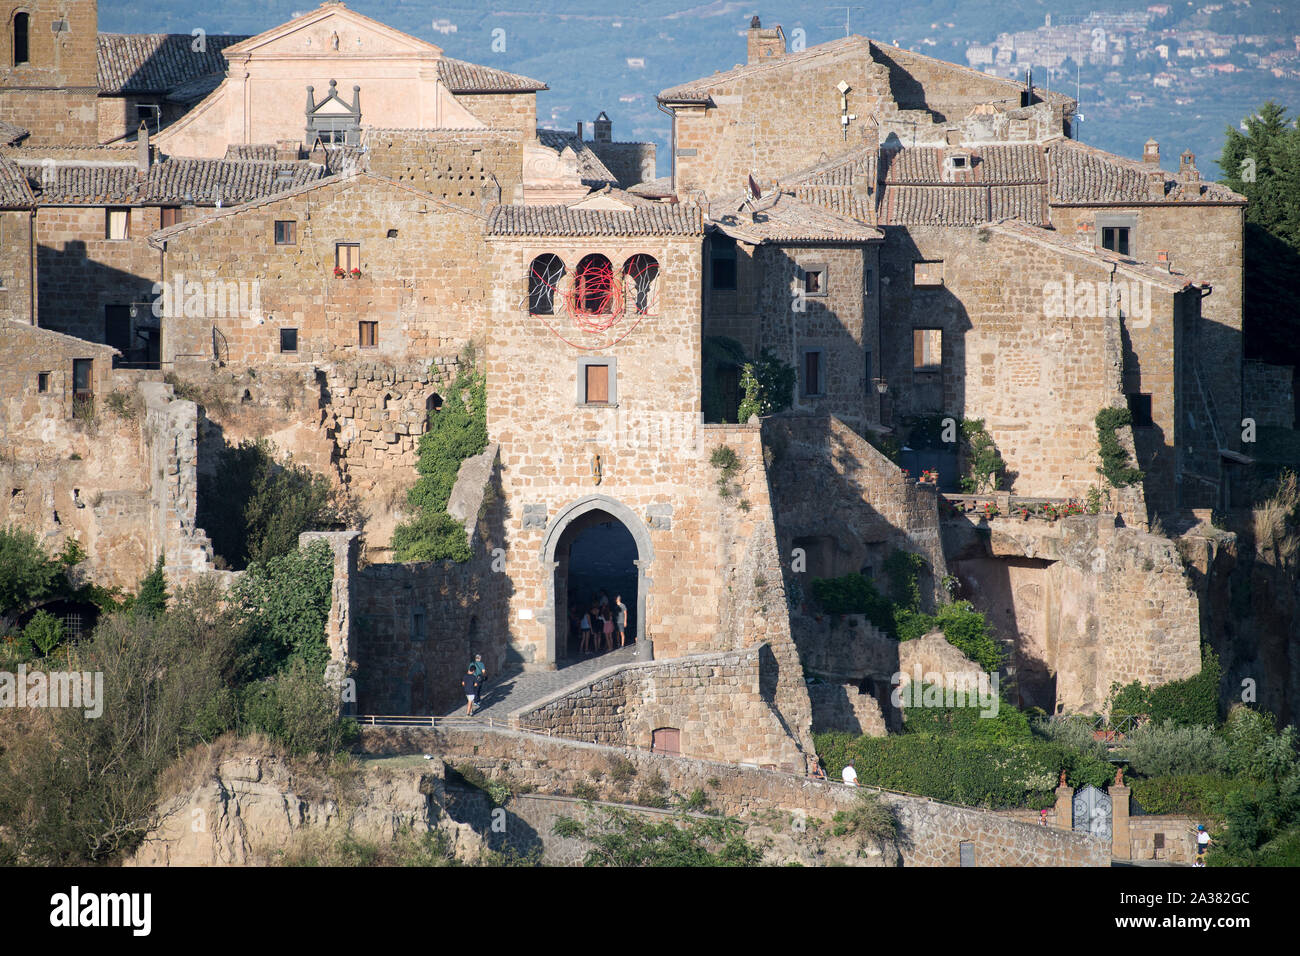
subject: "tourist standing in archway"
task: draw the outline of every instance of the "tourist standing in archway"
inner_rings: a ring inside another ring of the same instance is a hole
[[[620,593],[615,596],[615,626],[617,633],[620,648],[626,646],[627,608],[622,601]]]

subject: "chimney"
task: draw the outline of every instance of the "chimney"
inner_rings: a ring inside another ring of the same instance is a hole
[[[1185,182],[1194,182],[1200,179],[1199,172],[1195,164],[1195,155],[1188,148],[1180,155],[1179,178]]]
[[[136,156],[137,173],[140,178],[144,178],[148,174],[151,164],[151,152],[148,128],[146,122],[141,122],[137,133]]]
[[[1158,250],[1155,264],[1156,268],[1160,269],[1165,272],[1170,272],[1171,266],[1167,250]]]
[[[578,140],[582,141],[584,136],[584,125],[583,121],[578,121],[576,127]]]
[[[1163,201],[1166,196],[1166,177],[1164,172],[1158,168],[1147,170],[1146,174],[1148,183],[1148,197],[1149,201]]]
[[[776,59],[784,56],[786,52],[786,43],[784,34],[780,24],[773,29],[763,29],[759,18],[756,14],[751,20],[747,36],[748,63],[752,63],[766,59]]]
[[[612,141],[612,123],[606,113],[602,111],[595,120],[593,126],[593,138],[595,142],[601,142],[608,143]]]
[[[1159,167],[1160,161],[1160,152],[1158,142],[1153,138],[1149,138],[1144,145],[1143,158],[1144,163],[1150,166]]]
[[[301,145],[298,141],[288,140],[277,140],[276,147],[275,157],[277,161],[296,161],[300,159],[301,153]]]

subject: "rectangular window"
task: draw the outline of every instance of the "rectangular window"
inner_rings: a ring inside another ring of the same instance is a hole
[[[1102,248],[1124,256],[1130,255],[1130,227],[1122,226],[1104,226],[1101,230],[1101,238]]]
[[[426,639],[425,628],[425,612],[423,608],[415,608],[412,613],[411,641],[423,641]]]
[[[1153,835],[1153,848],[1156,850],[1161,850],[1165,848],[1165,833],[1158,832]]]
[[[111,208],[106,210],[105,238],[109,240],[124,240],[128,239],[129,223],[129,208]]]
[[[611,357],[604,358],[578,359],[576,373],[576,391],[575,400],[578,405],[617,405],[617,382],[616,359]]]
[[[864,387],[866,391],[868,400],[870,400],[874,392],[872,360],[873,356],[871,350],[866,350],[864,354]]]
[[[73,359],[73,394],[74,400],[89,400],[93,395],[93,359]]]
[[[1152,394],[1132,393],[1127,395],[1129,409],[1131,413],[1133,427],[1150,427],[1154,425],[1152,414]]]
[[[276,245],[296,245],[296,221],[292,220],[276,220],[274,226],[274,240]]]
[[[827,292],[827,273],[825,264],[813,264],[803,269],[803,291],[805,296],[825,296]]]
[[[359,331],[359,347],[364,348],[375,348],[377,345],[377,339],[378,321],[362,321],[358,323]]]
[[[915,329],[913,335],[913,362],[914,372],[930,373],[935,372],[940,372],[942,368],[942,329]]]
[[[716,235],[710,241],[711,259],[711,286],[714,291],[735,291],[737,287],[737,253],[735,239],[721,235]]]
[[[354,270],[360,270],[360,248],[359,243],[336,243],[336,268],[342,269],[345,273],[350,273]]]
[[[864,286],[864,293],[871,294],[874,290],[874,269],[868,268],[865,273]]]
[[[39,372],[37,376],[38,393],[47,393],[49,390],[49,372]]]
[[[280,340],[280,353],[296,353],[298,350],[298,328],[282,328],[279,330]]]
[[[824,353],[820,350],[809,349],[804,352],[802,367],[802,396],[807,397],[816,397],[824,394],[825,384]]]
[[[178,224],[181,220],[181,211],[180,207],[172,206],[165,206],[160,209],[160,216],[161,228],[166,228]]]
[[[609,403],[609,368],[605,365],[586,365],[585,372],[586,377],[585,384],[586,403]]]
[[[927,287],[942,286],[944,282],[943,260],[931,260],[914,262],[914,287]]]

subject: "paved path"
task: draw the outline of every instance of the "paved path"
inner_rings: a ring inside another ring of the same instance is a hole
[[[511,712],[580,681],[603,669],[635,660],[636,646],[634,642],[625,647],[561,666],[553,671],[512,671],[499,678],[491,677],[476,715],[505,719]],[[443,716],[465,716],[465,708],[462,695],[462,704]]]

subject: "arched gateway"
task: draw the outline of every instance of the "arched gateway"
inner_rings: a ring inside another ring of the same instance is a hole
[[[569,610],[568,601],[571,549],[583,532],[605,523],[614,522],[629,534],[636,552],[627,573],[635,575],[635,603],[628,602],[630,623],[637,641],[647,642],[648,624],[646,613],[646,594],[652,582],[648,573],[654,559],[654,552],[647,527],[631,508],[608,496],[596,494],[584,497],[564,507],[549,523],[539,557],[547,584],[546,603],[543,614],[546,630],[546,663],[553,664],[567,655]]]

